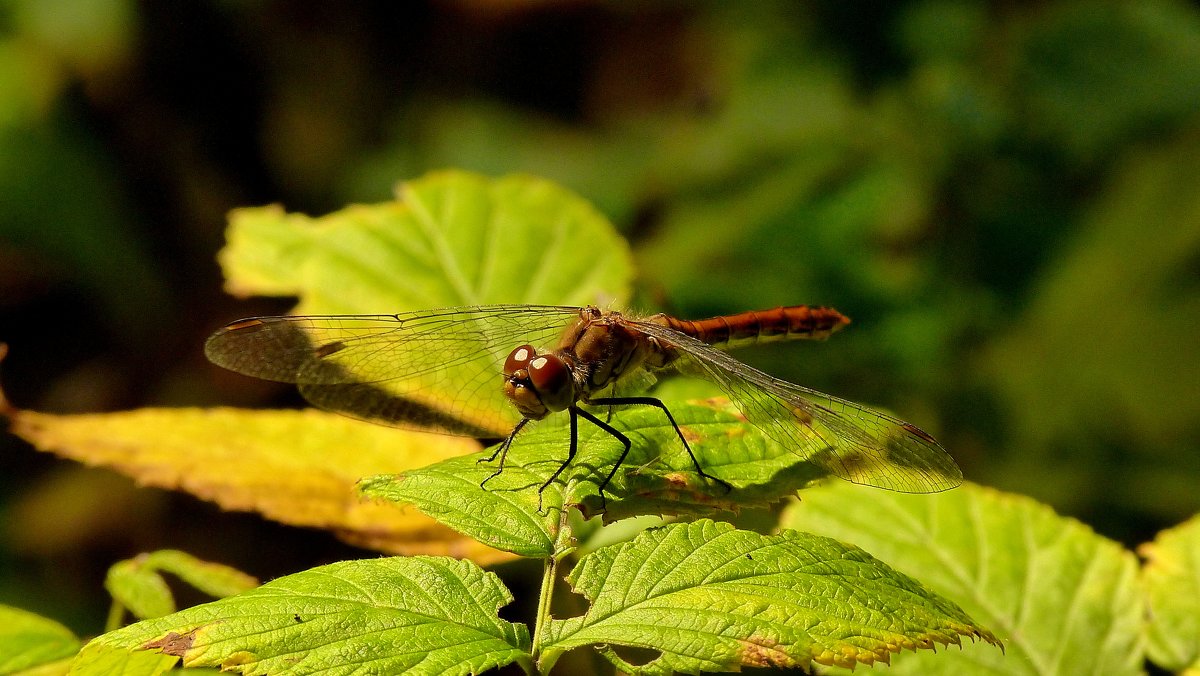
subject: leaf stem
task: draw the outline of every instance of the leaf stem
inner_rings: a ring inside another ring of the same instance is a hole
[[[568,518],[568,510],[560,508],[558,528],[554,538],[555,544],[553,554],[545,559],[542,579],[532,641],[532,659],[538,672],[542,673],[542,667],[539,663],[541,655],[542,636],[550,621],[550,610],[555,586],[557,581],[559,561],[572,550],[571,546],[563,546],[564,542],[573,543]]]
[[[125,611],[125,607],[119,602],[114,599],[111,605],[106,619],[105,628],[105,633],[114,631],[122,627],[122,621]]]
[[[558,556],[551,556],[544,560],[544,568],[532,643],[532,653],[535,663],[539,658],[543,632],[549,621],[550,607],[557,575]]]

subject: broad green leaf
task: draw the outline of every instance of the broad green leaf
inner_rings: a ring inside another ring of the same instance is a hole
[[[662,674],[736,669],[741,666],[809,666],[813,663],[849,665],[889,661],[893,652],[960,642],[962,635],[994,642],[994,637],[955,605],[860,550],[828,538],[792,531],[770,536],[735,529],[728,524],[704,520],[652,529],[623,544],[603,548],[582,558],[568,577],[574,589],[592,602],[585,616],[553,621],[542,646],[544,670],[564,652],[580,646],[601,645],[602,654],[629,673]],[[631,646],[662,653],[640,667],[625,662],[611,646]]]
[[[230,596],[253,588],[259,584],[256,579],[231,567],[200,560],[184,552],[173,550],[161,550],[119,562],[109,569],[105,586],[114,599],[140,619],[159,617],[175,611],[174,597],[161,572],[170,572],[199,590],[216,597]]]
[[[662,412],[652,407],[631,407],[614,411],[612,424],[631,439],[632,448],[606,489],[606,500],[602,505],[598,486],[615,466],[623,447],[619,441],[585,420],[579,420],[579,448],[573,462],[539,495],[538,490],[568,457],[569,431],[560,414],[518,436],[510,449],[502,473],[493,477],[499,462],[479,462],[495,453],[496,447],[473,455],[457,457],[395,476],[376,476],[359,483],[363,496],[411,504],[443,524],[495,548],[525,556],[549,556],[553,553],[559,512],[564,505],[578,505],[586,515],[603,511],[606,521],[642,514],[711,514],[713,510],[766,505],[791,495],[822,473],[821,468],[804,462],[736,416],[729,403],[719,399],[687,403],[670,401],[668,405],[704,471],[735,486],[732,492],[700,476]]]
[[[496,576],[469,562],[442,557],[391,558],[342,562],[279,578],[242,594],[184,610],[165,617],[143,621],[96,638],[89,646],[152,650],[182,658],[184,667],[209,666],[250,674],[363,673],[410,674],[470,674],[512,663],[528,666],[529,637],[525,627],[498,619],[497,611],[513,599]]]
[[[80,650],[81,643],[71,631],[57,622],[22,609],[0,605],[0,674],[11,674],[46,667],[73,655]]]
[[[1147,648],[1150,658],[1161,667],[1174,672],[1189,670],[1200,671],[1200,517],[1194,517],[1180,526],[1164,531],[1152,542],[1139,546],[1139,552],[1146,562],[1142,570],[1142,579],[1149,608],[1148,642]]]
[[[442,171],[400,185],[396,202],[352,207],[318,218],[286,213],[277,207],[242,209],[232,213],[228,245],[219,256],[227,279],[227,289],[236,295],[298,295],[301,299],[296,314],[375,314],[453,306],[505,303],[586,305],[625,301],[633,271],[628,247],[605,218],[586,201],[552,182],[527,176],[511,176],[495,179],[460,171]]]
[[[228,245],[221,255],[230,290],[236,294],[290,294],[300,296],[298,314],[373,315],[492,304],[605,304],[626,299],[633,268],[627,246],[611,226],[589,203],[550,182],[520,175],[493,180],[463,172],[439,172],[402,185],[397,202],[353,207],[316,219],[284,213],[277,208],[243,210],[232,214]],[[206,349],[212,360],[238,372],[288,381],[296,371],[269,367],[288,358],[273,347],[338,345],[323,366],[345,370],[359,388],[301,387],[301,392],[318,406],[370,419],[367,406],[346,407],[343,402],[371,400],[373,406],[406,406],[413,426],[422,427],[411,411],[436,412],[428,420],[451,418],[464,423],[449,430],[483,437],[502,436],[514,426],[518,415],[503,395],[500,371],[508,352],[524,343],[555,344],[578,316],[569,308],[519,316],[498,315],[476,308],[442,322],[346,321],[272,324],[273,333],[227,331],[211,338]],[[442,326],[438,335],[402,331],[407,326]],[[369,353],[345,347],[368,346]]]
[[[186,491],[231,510],[250,510],[284,523],[330,529],[348,542],[389,552],[442,554],[449,553],[493,562],[501,554],[474,542],[469,542],[416,513],[397,510],[394,506],[361,503],[352,490],[357,479],[382,472],[398,472],[479,449],[475,441],[438,435],[422,434],[362,423],[321,411],[255,411],[224,408],[208,409],[184,408],[176,409],[148,409],[108,414],[54,415],[28,411],[13,412],[10,430],[41,449],[88,464],[109,467],[148,485]]]
[[[1088,527],[1027,498],[966,484],[956,490],[930,495],[908,495],[838,483],[810,490],[784,514],[782,525],[854,542],[901,571],[918,577],[933,590],[956,602],[1002,638],[1007,655],[975,645],[937,656],[907,654],[894,661],[893,673],[1138,674],[1142,663],[1141,599],[1137,584],[1137,563],[1131,552],[1091,531]]]
[[[69,676],[154,676],[172,671],[179,659],[174,655],[139,650],[123,649],[101,644],[94,641],[86,646],[70,664]]]

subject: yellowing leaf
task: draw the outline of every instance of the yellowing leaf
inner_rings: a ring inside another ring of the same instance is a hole
[[[389,552],[446,554],[491,562],[506,555],[458,535],[414,511],[400,509],[390,504],[363,503],[352,490],[358,478],[381,473],[395,473],[480,449],[472,440],[371,425],[315,410],[302,411],[180,408],[176,409],[148,409],[108,414],[56,415],[27,411],[12,412],[11,431],[43,450],[88,464],[108,467],[154,487],[183,490],[231,510],[254,511],[286,524],[330,529],[348,542]]]
[[[93,642],[84,648],[71,663],[69,676],[155,676],[171,671],[178,661],[177,656],[146,651],[137,651],[118,648]]]

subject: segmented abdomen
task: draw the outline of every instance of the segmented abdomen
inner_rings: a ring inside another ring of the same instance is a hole
[[[776,307],[770,310],[752,311],[700,320],[683,320],[665,315],[655,315],[651,321],[684,333],[715,347],[728,348],[763,342],[803,339],[824,339],[850,322],[848,318],[832,308],[801,306]]]

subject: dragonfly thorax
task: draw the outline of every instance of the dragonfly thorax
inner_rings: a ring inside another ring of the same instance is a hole
[[[582,309],[579,319],[565,331],[556,350],[539,351],[530,345],[519,346],[510,353],[504,365],[504,394],[525,418],[539,420],[554,412],[566,410],[581,400],[585,402],[646,362],[648,346],[621,324],[621,316],[616,312],[602,313],[594,307]]]

